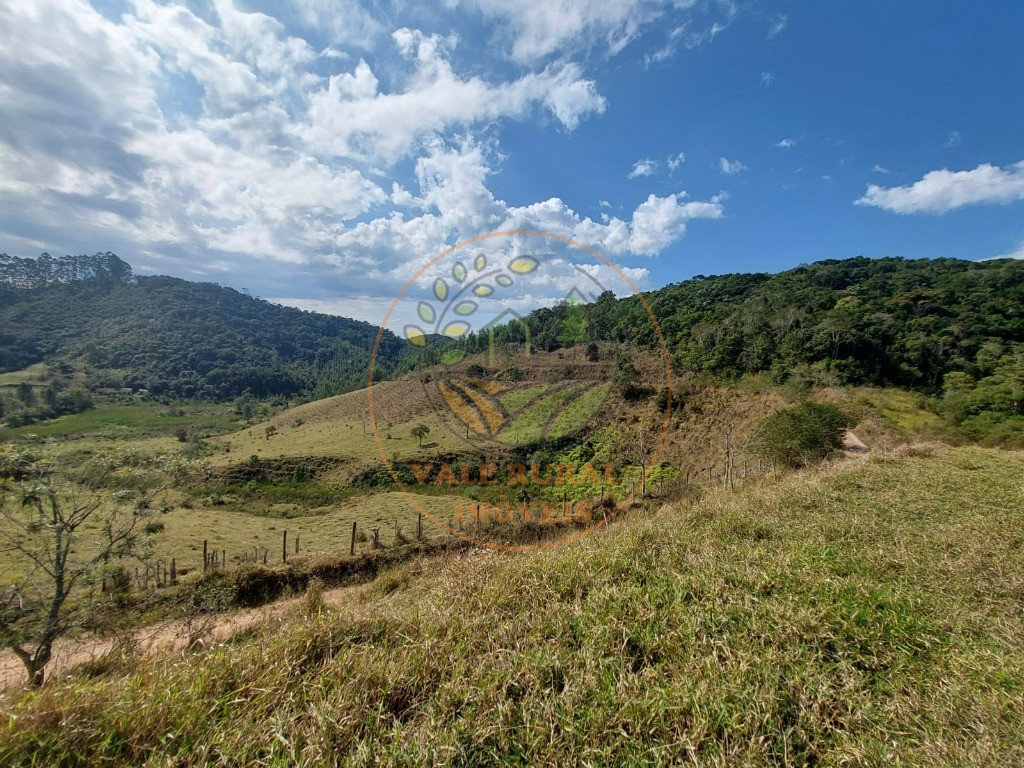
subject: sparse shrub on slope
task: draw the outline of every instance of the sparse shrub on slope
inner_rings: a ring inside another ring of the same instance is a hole
[[[853,424],[853,419],[836,405],[804,402],[796,406],[782,410],[765,420],[759,428],[754,443],[754,451],[762,458],[779,466],[790,467],[801,467],[823,458],[842,445],[845,430]]]

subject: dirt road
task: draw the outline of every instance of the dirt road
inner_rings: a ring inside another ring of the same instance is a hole
[[[185,649],[188,645],[198,639],[205,643],[224,641],[264,620],[280,615],[304,599],[300,597],[279,601],[257,608],[219,614],[212,614],[190,620],[175,620],[131,631],[130,635],[139,650],[145,654],[171,653]],[[53,657],[46,669],[47,678],[52,679],[63,675],[76,666],[97,659],[111,650],[116,642],[114,638],[86,638],[60,641],[55,647]],[[9,650],[0,653],[0,691],[24,684],[26,679],[26,671],[21,661]],[[325,604],[340,603],[344,595],[350,598],[357,591],[364,589],[369,585],[357,585],[324,591]]]

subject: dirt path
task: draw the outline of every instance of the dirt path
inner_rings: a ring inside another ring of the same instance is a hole
[[[870,449],[856,434],[851,431],[847,430],[844,437],[842,450],[848,458],[866,459],[870,453]]]
[[[205,643],[225,641],[262,621],[280,615],[303,599],[299,597],[279,601],[257,608],[204,616],[191,620],[173,620],[135,630],[130,634],[140,651],[147,654],[168,653],[184,650],[197,636]],[[63,675],[74,667],[99,658],[111,650],[115,643],[115,638],[85,638],[62,641],[55,645],[53,657],[45,669],[48,680]],[[0,691],[23,684],[26,678],[25,668],[20,660],[10,651],[0,652]],[[354,592],[365,589],[367,585],[334,588],[324,592],[324,601],[328,604],[340,603],[343,596],[351,596]]]

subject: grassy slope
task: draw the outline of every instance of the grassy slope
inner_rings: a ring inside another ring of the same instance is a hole
[[[394,764],[513,765],[628,764],[875,765],[898,758],[908,765],[1006,765],[1024,762],[1024,484],[1024,454],[971,448],[939,449],[931,456],[852,463],[667,508],[648,519],[630,518],[575,545],[525,556],[482,554],[413,564],[381,577],[365,598],[309,621],[291,620],[189,659],[140,661],[128,677],[67,682],[10,702],[10,718],[0,722],[0,756],[7,764],[172,764]]]
[[[862,402],[877,411],[882,421],[906,435],[917,436],[941,436],[950,430],[948,425],[944,423],[941,417],[923,407],[924,396],[917,393],[891,388],[857,387],[851,389],[850,393],[856,401]]]
[[[406,536],[414,538],[418,513],[402,492],[360,496],[333,504],[322,513],[285,519],[257,516],[241,511],[218,508],[175,509],[155,518],[166,525],[165,529],[155,540],[154,557],[166,561],[175,556],[178,566],[193,569],[202,567],[202,540],[208,540],[210,549],[226,550],[229,563],[238,555],[268,549],[270,563],[281,562],[282,531],[288,530],[289,554],[293,553],[295,538],[299,535],[301,552],[305,555],[349,550],[352,522],[358,523],[358,531],[369,537],[373,528],[379,527],[382,542],[389,543],[394,539],[396,521]],[[456,497],[440,496],[422,496],[418,501],[440,520],[448,523],[454,514]],[[425,517],[423,524],[424,536],[431,539],[449,536]],[[369,543],[358,543],[357,554],[369,548]]]
[[[381,463],[381,452],[369,418],[367,390],[358,391],[312,402],[285,411],[265,422],[241,431],[211,440],[222,452],[226,446],[231,450],[213,456],[214,464],[229,464],[244,461],[254,454],[264,459],[299,456],[348,456],[368,464]],[[380,442],[388,455],[408,459],[422,453],[417,439],[409,431],[420,422],[430,429],[427,444],[437,444],[431,450],[443,451],[460,449],[463,445],[446,427],[431,409],[419,381],[409,376],[399,381],[381,383],[374,386],[376,420]],[[268,439],[265,429],[272,425],[278,432]]]
[[[665,419],[652,398],[625,403],[608,383],[613,374],[602,369],[584,370],[583,348],[567,350],[561,358],[556,354],[535,354],[528,359],[510,355],[502,364],[515,365],[528,373],[529,379],[511,384],[512,390],[497,397],[510,415],[510,424],[499,440],[506,445],[536,438],[547,425],[549,437],[556,437],[602,402],[588,422],[591,427],[610,425],[627,430],[642,422],[650,424],[653,433],[660,434]],[[370,425],[366,389],[306,404],[281,412],[263,424],[210,440],[220,451],[211,458],[216,465],[228,465],[246,461],[253,454],[266,458],[313,456],[348,456],[367,466],[381,464],[381,452]],[[722,469],[722,438],[727,424],[736,425],[735,442],[741,445],[759,422],[788,403],[776,391],[748,391],[731,387],[702,386],[684,394],[684,382],[676,381],[677,397],[659,457],[697,475]],[[454,419],[443,409],[432,409],[427,388],[412,376],[374,386],[380,444],[388,455],[404,460],[467,450]],[[665,383],[655,357],[636,354],[633,360],[642,370],[640,382],[654,392]],[[541,396],[554,383],[576,392],[576,396],[554,404],[544,402]],[[410,431],[419,422],[431,429],[421,449]],[[556,378],[566,368],[585,371],[576,378]],[[350,469],[329,480],[347,481]],[[273,426],[277,433],[267,439],[266,427]],[[483,356],[468,358],[466,364],[483,361]],[[551,405],[563,405],[561,412],[551,413]]]
[[[0,373],[0,388],[16,388],[19,383],[26,382],[35,385],[42,384],[49,371],[48,365],[42,363],[38,363],[21,370],[4,373]]]

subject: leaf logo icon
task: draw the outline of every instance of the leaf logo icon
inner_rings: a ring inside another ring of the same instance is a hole
[[[407,341],[416,346],[425,347],[429,335],[443,335],[453,339],[461,338],[472,330],[472,324],[466,320],[445,320],[449,312],[461,318],[471,318],[479,308],[479,303],[463,296],[467,293],[478,298],[492,297],[498,288],[511,288],[515,283],[515,277],[530,274],[539,267],[540,262],[532,256],[519,256],[512,259],[504,269],[500,268],[488,270],[488,261],[486,255],[478,254],[472,261],[472,272],[460,261],[451,268],[452,287],[443,277],[437,277],[432,285],[433,301],[421,300],[417,306],[418,321],[424,325],[409,324],[405,326],[403,333]]]

